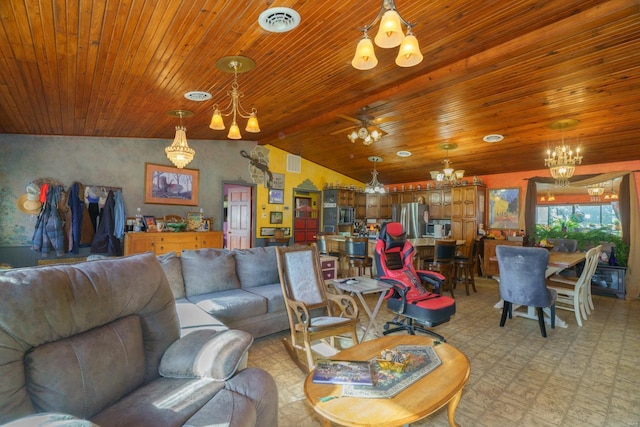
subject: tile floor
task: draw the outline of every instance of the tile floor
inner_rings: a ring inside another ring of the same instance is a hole
[[[568,327],[551,330],[547,324],[548,339],[542,338],[536,321],[518,317],[508,319],[504,328],[499,328],[500,310],[493,307],[499,298],[496,282],[490,279],[477,279],[477,293],[467,296],[459,288],[456,294],[457,314],[447,323],[435,328],[453,345],[467,355],[471,364],[471,374],[456,413],[456,421],[462,426],[502,427],[593,426],[640,427],[640,301],[624,301],[614,297],[594,296],[595,312],[578,328],[573,312],[559,310],[558,315],[568,323]],[[288,335],[287,331],[255,340],[249,355],[249,365],[262,367],[272,374],[278,383],[280,407],[280,426],[321,426],[322,420],[306,402],[303,391],[304,375],[290,359],[281,342]],[[442,409],[412,426],[448,426],[446,409]],[[383,304],[378,318],[381,324],[392,316]],[[375,305],[371,298],[369,306]]]

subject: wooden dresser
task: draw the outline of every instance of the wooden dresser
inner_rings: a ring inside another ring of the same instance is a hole
[[[150,232],[126,233],[124,241],[124,255],[147,252],[150,251],[157,255],[173,251],[180,255],[182,250],[187,249],[216,248],[223,248],[223,231],[210,231],[208,232]]]

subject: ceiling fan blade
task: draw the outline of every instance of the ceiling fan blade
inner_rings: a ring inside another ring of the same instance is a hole
[[[336,116],[341,118],[355,123],[359,125],[361,124],[361,120],[360,119],[345,115],[341,114],[337,114]]]
[[[370,121],[370,123],[375,124],[388,123],[386,122],[396,121],[400,120],[400,118],[396,116],[390,116],[386,117],[382,117],[376,118]]]
[[[351,130],[357,129],[359,127],[355,126],[349,126],[349,127],[338,130],[330,133],[330,135],[342,134],[346,134],[345,135]]]

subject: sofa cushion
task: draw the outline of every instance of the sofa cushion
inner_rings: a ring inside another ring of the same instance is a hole
[[[169,282],[173,294],[175,299],[180,299],[185,297],[185,287],[182,272],[182,267],[180,259],[175,252],[169,252],[165,254],[157,256],[157,257],[161,264]]]
[[[11,422],[2,425],[2,427],[35,427],[33,426],[42,427],[99,427],[99,426],[87,420],[80,419],[68,414],[50,412],[52,413],[44,413],[27,416]]]
[[[93,414],[117,400],[114,396],[124,396],[140,386],[144,381],[145,363],[141,325],[139,316],[132,315],[80,334],[39,346],[25,356],[25,368],[27,389],[37,411],[60,411],[73,414]]]
[[[222,322],[193,303],[185,299],[176,300],[176,307],[180,323],[182,337],[183,336],[196,330],[203,329],[222,331],[228,329]]]
[[[208,313],[219,319],[225,324],[231,321],[248,318],[266,313],[267,311],[267,299],[241,289],[232,290],[196,295],[187,298]]]
[[[167,350],[162,359],[160,367],[160,375],[171,378],[209,378],[219,381],[224,381],[234,375],[244,356],[253,342],[253,338],[249,333],[238,330],[229,330],[220,332],[209,330],[195,331],[173,343]]]
[[[282,312],[286,310],[286,306],[284,301],[281,284],[277,283],[278,284],[265,285],[251,288],[247,289],[247,293],[248,292],[261,296],[267,299],[267,312],[271,313]]]
[[[202,249],[198,250],[185,250],[181,252],[182,270],[185,286],[186,297],[208,293],[240,288],[236,272],[236,265],[234,256],[231,252],[221,249]]]
[[[279,279],[277,266],[276,251],[276,247],[260,247],[248,249],[234,249],[236,264],[236,271],[242,288],[249,288],[269,284],[279,283]]]

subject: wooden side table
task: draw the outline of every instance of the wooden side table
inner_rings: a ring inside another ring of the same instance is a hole
[[[420,420],[448,404],[448,419],[450,426],[459,426],[455,421],[455,412],[462,394],[462,390],[470,375],[470,365],[467,357],[453,346],[445,343],[433,347],[443,363],[438,367],[392,398],[384,399],[341,397],[342,385],[312,383],[313,370],[306,378],[304,388],[306,398],[316,412],[324,418],[324,426],[329,427],[334,422],[343,426],[400,426]],[[402,345],[432,345],[434,340],[426,336],[410,335],[390,335],[359,344],[342,351],[330,358],[338,360],[355,360],[366,361],[380,354],[381,350]],[[336,398],[324,401],[319,400],[329,396],[341,396]]]

